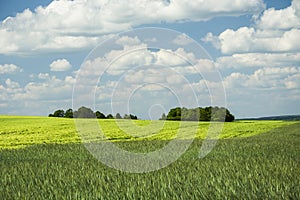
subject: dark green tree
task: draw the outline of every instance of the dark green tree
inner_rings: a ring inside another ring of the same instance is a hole
[[[199,108],[199,121],[210,121],[210,115],[208,110],[204,108],[199,107],[198,110]]]
[[[97,112],[95,113],[97,118],[100,119],[105,119],[106,118],[104,114],[99,111],[95,111]]]
[[[109,119],[114,119],[113,115],[112,114],[108,114],[106,118]]]
[[[175,108],[174,108],[170,110],[167,116],[167,120],[181,120],[181,108],[179,107]]]
[[[128,114],[124,114],[123,120],[124,119],[130,119],[130,116]]]
[[[117,113],[116,115],[116,119],[122,119],[121,115],[119,114],[121,113]]]
[[[64,117],[65,113],[64,110],[56,110],[53,115],[53,117]]]
[[[227,122],[231,122],[235,120],[234,114],[233,116],[227,108],[226,110],[226,116],[225,121]]]
[[[67,111],[66,109],[65,116],[63,117],[68,118],[73,118],[73,110],[72,109],[68,109]]]
[[[96,116],[94,112],[89,108],[83,106],[81,107],[76,111],[74,113],[74,118],[96,118]]]
[[[130,119],[137,120],[138,119],[136,115],[134,115],[130,114],[129,117],[130,115]]]
[[[195,121],[224,121],[229,122],[234,121],[234,117],[229,111],[229,110],[223,107],[219,107],[215,106],[216,107],[208,106],[210,107],[200,108],[202,107],[192,109],[182,108],[178,108],[180,107],[170,109],[170,110],[167,116],[167,120],[176,120]]]

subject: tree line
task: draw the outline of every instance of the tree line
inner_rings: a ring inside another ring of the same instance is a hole
[[[209,106],[211,107],[207,107],[203,108],[201,107],[189,109],[184,107],[182,108],[179,107],[170,109],[169,114],[168,112],[167,117],[164,113],[161,118],[161,120],[176,120],[181,121],[179,120],[186,121],[223,121],[230,122],[234,121],[235,117],[230,112],[227,108],[214,106],[216,107]]]
[[[94,112],[92,109],[83,106],[76,110],[74,111],[70,108],[65,111],[62,109],[56,110],[52,115],[52,113],[48,115],[48,117],[52,117],[71,118],[89,118],[108,119],[132,119],[136,120],[139,118],[135,115],[131,114],[126,114],[122,117],[119,112],[114,116],[111,114],[106,115],[103,113],[99,111]]]

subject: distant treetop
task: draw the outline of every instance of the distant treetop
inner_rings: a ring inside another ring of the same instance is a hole
[[[61,109],[57,110],[52,114],[49,114],[48,117],[54,117],[75,118],[90,118],[107,119],[122,119],[120,113],[117,113],[115,117],[111,114],[108,114],[106,117],[105,114],[99,111],[94,112],[92,109],[83,106],[78,109],[79,110],[73,111],[71,108],[65,111]],[[124,117],[124,119],[138,119],[138,117],[134,115],[130,114],[129,115],[125,114]]]
[[[181,121],[179,120],[186,121],[224,121],[229,122],[234,121],[235,117],[231,114],[229,110],[223,107],[214,107],[210,106],[210,107],[201,108],[201,107],[189,109],[185,108],[181,108],[179,107],[170,109],[169,113],[165,119],[168,120],[174,120]],[[162,119],[165,117],[163,114]]]

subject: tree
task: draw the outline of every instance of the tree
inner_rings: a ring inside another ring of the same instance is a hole
[[[83,106],[79,108],[77,112],[76,110],[74,113],[74,117],[77,118],[96,118],[95,113],[89,108]]]
[[[123,119],[130,119],[130,116],[126,114],[125,113]]]
[[[226,114],[226,110],[225,108],[213,107],[211,110],[211,121],[225,121]]]
[[[175,108],[174,108],[170,110],[167,116],[167,120],[181,120],[181,108],[179,107]]]
[[[227,108],[226,110],[226,114],[225,121],[227,122],[231,122],[235,120],[234,114],[233,116]]]
[[[211,107],[200,108],[202,107],[192,109],[182,108],[178,108],[180,107],[170,109],[166,119],[169,120],[176,120],[195,121],[224,121],[229,122],[234,121],[234,117],[229,111],[229,110],[223,107],[219,107],[215,106],[216,107],[209,106]]]
[[[65,116],[63,117],[68,118],[73,118],[73,110],[72,109],[68,109],[67,111],[66,109]]]
[[[108,114],[107,117],[107,119],[114,119],[113,115],[112,114]]]
[[[199,107],[198,110],[199,108],[199,121],[210,121],[210,115],[208,109]]]
[[[188,119],[189,121],[190,115],[189,117],[190,112],[191,111],[184,107],[180,109],[180,114],[181,120],[187,121]]]
[[[129,117],[130,115],[130,119],[137,120],[138,119],[136,115],[134,115],[130,114]]]
[[[53,117],[64,117],[65,113],[64,110],[56,110],[53,115]]]
[[[116,115],[116,119],[122,119],[121,115],[119,114],[121,113],[117,113]]]
[[[136,120],[139,118],[135,115],[131,114],[127,115],[129,114],[125,114],[123,118],[124,119],[131,119]]]
[[[95,111],[97,112],[95,113],[97,118],[100,119],[105,119],[106,118],[104,114],[99,111]]]
[[[56,110],[53,114],[49,114],[48,117],[57,117],[74,118],[89,118],[110,119],[114,119],[114,117],[112,114],[108,114],[105,118],[105,114],[104,114],[99,111],[94,112],[92,109],[82,106],[77,110],[73,111],[70,107],[65,113],[64,110],[60,109],[61,110]],[[131,115],[125,114],[124,117],[124,119],[132,119],[137,120],[138,118],[136,115],[130,114]],[[118,119],[122,119],[120,113],[117,113],[115,118]]]
[[[188,109],[188,112],[187,117],[188,119],[186,120],[191,121],[199,121],[199,108],[195,108],[193,109]]]

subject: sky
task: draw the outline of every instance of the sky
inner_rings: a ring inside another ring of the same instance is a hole
[[[29,115],[46,116],[58,109],[77,108],[84,105],[108,114],[124,113],[132,113],[143,119],[157,119],[163,112],[167,113],[170,108],[180,106],[188,107],[225,106],[238,118],[300,114],[300,39],[300,1],[292,0],[222,0],[199,1],[173,0],[134,1],[130,0],[75,0],[71,1],[29,0],[24,1],[14,0],[0,0],[0,114],[11,115]]]

